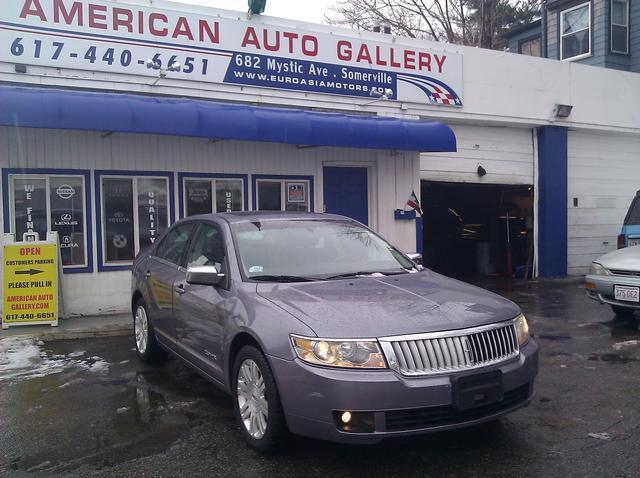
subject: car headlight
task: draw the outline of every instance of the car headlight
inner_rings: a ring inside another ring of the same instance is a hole
[[[516,328],[516,332],[519,345],[522,346],[526,344],[529,340],[530,336],[528,324],[525,317],[522,313],[514,322]]]
[[[310,338],[291,335],[291,339],[297,356],[302,360],[311,364],[347,368],[387,368],[386,363],[379,345],[377,341],[367,340],[345,340]]]
[[[592,262],[590,270],[590,275],[609,275],[609,271],[605,268],[600,264],[596,262]]]

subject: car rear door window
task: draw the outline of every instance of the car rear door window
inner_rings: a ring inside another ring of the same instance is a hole
[[[216,266],[221,272],[225,256],[223,235],[220,230],[212,224],[203,223],[201,226],[193,242],[188,255],[187,263],[187,267],[198,266]]]
[[[180,266],[189,242],[189,239],[194,227],[194,223],[189,223],[177,226],[167,233],[167,234],[158,246],[156,250],[155,256]]]
[[[626,218],[625,225],[640,225],[640,202],[639,198],[635,198],[630,207]]]

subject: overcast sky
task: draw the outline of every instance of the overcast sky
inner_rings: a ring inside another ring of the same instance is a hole
[[[315,23],[325,23],[324,18],[325,13],[329,13],[329,7],[335,5],[335,0],[267,0],[266,8],[264,14],[267,15]],[[248,11],[247,0],[173,0],[184,3],[196,4],[232,10],[243,11]]]

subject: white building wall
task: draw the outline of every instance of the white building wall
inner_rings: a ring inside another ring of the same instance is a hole
[[[587,274],[591,262],[599,256],[615,249],[617,236],[620,232],[625,215],[633,197],[640,188],[640,135],[599,134],[577,131],[569,131],[568,142],[568,274],[573,275]],[[574,198],[578,199],[578,206],[574,207]]]
[[[358,149],[324,148],[299,148],[295,146],[265,143],[229,141],[210,142],[205,139],[153,135],[119,134],[104,135],[99,132],[92,132],[0,127],[0,168],[39,168],[88,169],[92,171],[91,182],[92,218],[96,217],[93,170],[158,171],[174,172],[175,207],[176,219],[179,212],[177,174],[181,172],[236,173],[249,175],[249,208],[252,203],[252,174],[303,175],[314,177],[314,207],[317,212],[323,211],[322,171],[323,165],[365,166],[369,169],[369,200],[370,226],[406,252],[416,251],[415,221],[394,221],[394,209],[403,208],[412,190],[419,190],[418,172],[419,158],[417,153],[403,153]],[[129,307],[130,272],[125,271],[66,274],[62,279],[67,311],[70,315],[121,312]],[[100,229],[93,223],[93,269],[97,271],[97,239]]]
[[[420,179],[436,181],[493,184],[534,184],[534,166],[533,133],[531,128],[516,128],[462,125],[451,125],[457,139],[458,151],[454,153],[422,153],[420,163]],[[476,170],[481,164],[487,172],[485,176],[479,177]]]

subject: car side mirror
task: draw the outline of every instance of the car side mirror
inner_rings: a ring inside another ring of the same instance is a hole
[[[423,258],[422,254],[418,253],[409,253],[407,254],[406,254],[408,258],[416,264],[421,265],[423,264]]]
[[[219,272],[217,266],[191,266],[193,267],[188,267],[186,275],[186,282],[190,284],[205,285],[217,285],[225,278],[225,274]]]

